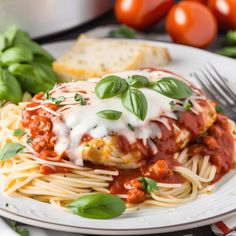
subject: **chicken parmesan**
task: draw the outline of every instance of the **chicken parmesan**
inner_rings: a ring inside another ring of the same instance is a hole
[[[216,103],[205,96],[202,92],[180,76],[169,71],[148,68],[143,70],[128,71],[107,75],[100,78],[93,78],[87,81],[80,81],[58,84],[51,90],[45,93],[38,93],[30,103],[22,103],[18,106],[10,104],[1,109],[1,148],[10,143],[23,145],[22,152],[18,152],[13,158],[2,160],[0,173],[5,177],[4,191],[8,194],[16,192],[42,201],[54,203],[62,206],[83,195],[94,192],[101,192],[115,194],[124,200],[130,208],[151,205],[167,207],[194,199],[200,192],[209,191],[208,186],[217,181],[234,167],[235,159],[235,124],[225,116],[216,112]],[[7,113],[10,118],[6,121]],[[17,174],[11,175],[14,170]]]

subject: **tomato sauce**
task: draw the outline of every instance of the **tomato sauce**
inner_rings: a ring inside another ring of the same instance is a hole
[[[46,165],[41,165],[40,168],[40,173],[46,175],[58,173],[68,173],[70,172],[70,168],[57,166],[50,167]]]
[[[210,159],[211,163],[217,167],[217,172],[213,183],[217,181],[224,175],[233,167],[234,147],[234,140],[230,130],[230,126],[226,117],[222,114],[218,114],[217,119],[213,125],[209,128],[206,136],[200,138],[196,141],[198,144],[193,145],[189,151],[194,155],[198,154],[205,155],[210,155]]]
[[[213,182],[218,180],[231,169],[233,164],[234,142],[226,116],[218,114],[216,122],[210,127],[204,137],[198,137],[204,130],[204,120],[202,114],[195,114],[191,111],[178,111],[178,120],[165,117],[172,129],[170,130],[163,124],[158,121],[150,121],[158,123],[162,135],[160,139],[153,137],[152,142],[156,145],[158,152],[154,153],[148,145],[144,145],[141,139],[130,145],[124,136],[118,136],[118,146],[121,152],[126,154],[133,150],[139,150],[142,156],[142,163],[140,168],[132,170],[119,170],[119,175],[114,177],[113,181],[109,184],[109,190],[114,194],[128,194],[128,202],[135,203],[143,201],[146,195],[145,191],[137,183],[137,177],[143,177],[151,178],[159,183],[183,183],[187,180],[178,173],[174,172],[174,168],[181,164],[174,160],[172,155],[181,149],[182,143],[176,141],[180,131],[173,132],[173,127],[175,123],[179,128],[187,129],[191,134],[191,140],[197,139],[191,143],[190,152],[192,154],[210,155],[210,160],[217,168],[217,173]],[[47,160],[48,157],[56,157],[55,161],[60,161],[64,158],[67,158],[65,152],[62,156],[58,157],[54,151],[56,140],[55,134],[53,133],[51,119],[53,115],[42,108],[31,110],[25,109],[22,113],[22,123],[23,127],[29,129],[32,139],[32,146],[41,159]],[[70,172],[70,168],[58,167],[52,168],[46,165],[41,165],[40,170],[41,174],[66,173]],[[38,106],[37,100],[42,98],[43,94],[37,94],[32,103],[25,108],[32,108]],[[85,166],[102,169],[113,170],[113,168],[95,165],[85,161]],[[45,106],[54,111],[58,110],[58,105],[47,103],[43,106]],[[81,140],[82,143],[91,141],[92,137],[85,133]],[[205,101],[200,101],[202,106],[204,106]],[[134,196],[137,192],[137,197]]]

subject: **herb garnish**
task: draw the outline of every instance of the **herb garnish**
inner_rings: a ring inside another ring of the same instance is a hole
[[[137,89],[129,89],[124,93],[123,93],[121,98],[123,106],[129,111],[131,112],[141,120],[143,121],[145,119],[147,112],[148,105],[147,102],[146,98],[142,92]]]
[[[170,98],[175,99],[183,99],[187,98],[191,96],[193,92],[192,90],[186,83],[174,78],[170,77],[165,77],[156,81],[151,84],[150,88]]]
[[[103,110],[98,112],[97,111],[97,115],[101,117],[102,118],[110,120],[117,120],[121,117],[122,113],[122,112],[114,110]]]
[[[13,133],[13,136],[17,137],[22,136],[26,133],[23,129],[17,128],[19,129],[15,129]]]
[[[130,77],[128,77],[127,82],[128,82],[130,86],[137,88],[148,87],[149,85],[149,79],[148,81],[147,77],[140,75],[133,75]]]
[[[150,178],[144,177],[140,177],[139,176],[138,181],[141,182],[146,192],[149,193],[153,190],[157,190],[158,192],[158,189],[157,182],[154,180]]]
[[[186,111],[190,110],[193,106],[192,102],[188,100],[186,100],[183,105],[183,109]]]
[[[103,193],[95,193],[97,194],[92,194],[83,196],[74,201],[67,205],[65,206],[69,209],[75,214],[79,215],[86,218],[97,219],[109,219],[120,216],[125,210],[126,208],[125,203],[120,198],[115,195]]]
[[[52,101],[55,105],[58,105],[65,100],[65,97],[63,96],[54,97],[50,96],[49,91],[46,91],[43,97],[44,100],[48,100]]]
[[[135,131],[135,129],[129,122],[127,125],[130,130]]]
[[[175,108],[175,104],[176,105],[174,101],[173,100],[169,102],[172,112]]]
[[[30,144],[33,140],[32,136],[31,138],[30,136],[27,140],[27,144]]]
[[[77,92],[74,96],[74,100],[80,103],[80,105],[86,105],[86,101],[84,97],[78,93]]]
[[[224,111],[223,107],[219,104],[217,104],[215,108],[216,112],[220,113],[224,113]]]
[[[18,154],[22,152],[25,147],[24,145],[17,143],[6,143],[2,148],[0,151],[0,160],[8,160],[14,157]]]
[[[114,75],[109,75],[111,76],[108,76],[99,81],[96,85],[95,90],[97,97],[102,98],[100,99],[110,98],[118,95],[124,92],[128,89],[128,84],[125,79],[119,77]]]
[[[18,224],[14,221],[11,221],[11,228],[17,233],[21,236],[29,236],[29,231],[28,230],[17,225]]]
[[[235,58],[236,58],[236,30],[230,30],[232,31],[228,31],[226,35],[226,40],[227,46],[219,50],[218,51],[219,54],[230,57]]]
[[[57,97],[50,97],[50,100],[56,105],[58,105],[65,100],[65,97],[64,96],[61,96]]]
[[[129,26],[122,24],[124,25],[121,25],[118,29],[110,31],[108,34],[108,37],[120,37],[131,38],[135,38],[135,31],[134,29],[129,27]]]
[[[140,75],[136,75],[130,76],[127,80],[115,75],[111,75],[104,78],[98,82],[95,88],[95,92],[97,96],[102,99],[114,97],[120,95],[123,106],[141,120],[144,121],[147,114],[148,104],[145,95],[138,89],[143,87],[151,89],[165,96],[175,99],[185,99],[191,96],[193,92],[191,88],[185,83],[177,79],[170,77],[165,77],[156,81],[152,82],[148,81],[147,77]],[[189,102],[184,104],[184,109],[189,110],[192,104]],[[170,104],[173,110],[174,105],[173,100]]]

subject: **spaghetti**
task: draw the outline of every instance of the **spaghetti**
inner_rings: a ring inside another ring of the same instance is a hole
[[[118,168],[120,164],[105,166],[101,166],[101,159],[97,158],[99,165],[90,164],[86,161],[83,165],[78,165],[75,160],[65,158],[63,153],[61,156],[53,155],[54,151],[50,149],[50,155],[47,156],[39,154],[38,149],[33,144],[29,142],[29,133],[19,137],[14,136],[14,130],[22,128],[22,114],[29,108],[27,112],[34,112],[29,116],[25,116],[30,120],[33,116],[37,116],[35,110],[43,116],[47,114],[53,119],[70,105],[70,100],[63,100],[64,104],[58,109],[51,109],[53,106],[48,107],[47,102],[43,101],[34,104],[25,102],[18,104],[20,105],[8,104],[0,109],[0,144],[2,148],[7,143],[19,143],[25,146],[24,152],[16,155],[14,158],[0,161],[0,177],[3,184],[3,191],[7,194],[12,194],[17,193],[41,201],[57,205],[62,207],[74,200],[84,195],[91,194],[95,192],[112,193],[127,201],[128,210],[131,211],[141,207],[152,206],[169,207],[195,199],[199,193],[205,193],[212,190],[207,187],[217,181],[232,168],[234,167],[235,159],[236,133],[234,123],[230,121],[220,114],[214,123],[198,137],[191,144],[187,145],[185,141],[181,141],[182,146],[184,142],[184,147],[177,150],[171,155],[170,160],[157,159],[158,167],[161,170],[167,165],[165,178],[160,176],[156,178],[158,190],[154,189],[149,193],[145,193],[145,198],[141,201],[128,201],[133,198],[129,193],[130,190],[144,191],[136,188],[135,182],[131,182],[141,175],[153,178],[152,168],[154,168],[156,164],[146,167],[134,168],[134,170],[126,170]],[[215,144],[210,137],[216,137],[213,135],[221,135],[221,141],[218,141],[219,148],[217,149],[218,153],[212,148]],[[84,145],[88,144],[92,146],[94,141],[90,136],[82,137]],[[220,159],[225,146],[229,145],[228,154],[225,156],[225,160]],[[176,121],[173,125],[166,119],[171,128],[174,127],[179,133],[181,128]],[[115,146],[114,140],[106,138],[106,142]],[[112,149],[113,159],[108,159],[109,161],[114,160],[117,164],[117,158]],[[154,142],[147,139],[147,145],[152,146]],[[39,129],[40,135],[35,138],[40,138],[45,134]],[[34,102],[42,99],[42,96],[36,96]],[[85,98],[89,100],[90,94],[86,94]],[[232,138],[234,147],[229,144]],[[103,140],[99,139],[100,144],[104,145]],[[130,157],[127,154],[122,161]],[[107,146],[105,150],[109,149],[108,154],[112,152]],[[56,145],[54,139],[53,147]],[[64,86],[58,85],[61,89]],[[159,132],[156,127],[155,132]],[[151,148],[155,152],[155,147]],[[42,147],[41,151],[45,151]]]

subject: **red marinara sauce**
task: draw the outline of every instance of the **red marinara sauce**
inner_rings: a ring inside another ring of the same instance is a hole
[[[234,139],[232,135],[231,130],[230,124],[225,116],[221,114],[217,114],[217,118],[215,122],[208,130],[206,135],[197,140],[198,144],[193,145],[190,150],[191,155],[210,155],[210,162],[217,167],[217,172],[215,177],[213,183],[217,181],[224,175],[233,167],[234,157]]]
[[[201,113],[197,115],[190,111],[185,111],[178,114],[179,118],[178,121],[174,120],[170,118],[166,117],[171,128],[171,131],[163,124],[157,121],[152,121],[157,123],[161,131],[162,135],[161,139],[156,138],[152,140],[156,145],[158,150],[158,154],[153,154],[149,146],[143,144],[141,140],[137,140],[137,142],[129,146],[127,139],[120,137],[120,149],[125,151],[127,153],[134,148],[139,150],[145,160],[139,169],[131,170],[120,170],[118,176],[114,177],[113,181],[109,184],[109,190],[114,194],[128,194],[127,203],[139,203],[145,200],[144,191],[141,187],[136,188],[137,182],[137,178],[142,176],[147,177],[153,179],[157,182],[162,183],[173,183],[173,184],[185,182],[185,178],[180,175],[180,174],[173,171],[174,167],[180,165],[177,161],[173,159],[173,154],[178,151],[181,147],[182,143],[177,143],[176,141],[178,133],[173,132],[173,126],[174,124],[187,129],[190,131],[192,137],[194,137],[199,134],[200,134],[204,127],[204,123],[203,118]]]
[[[31,135],[32,141],[31,143],[33,148],[39,155],[38,157],[44,160],[48,160],[48,157],[55,157],[56,159],[52,161],[60,161],[64,156],[59,157],[54,151],[54,147],[56,140],[55,134],[52,130],[52,124],[51,119],[53,115],[44,109],[40,108],[29,110],[26,108],[32,108],[36,107],[41,104],[36,101],[43,98],[44,93],[38,93],[34,98],[32,103],[28,104],[22,113],[22,119],[21,123],[24,128],[28,129]],[[40,165],[40,173],[47,175],[54,173],[67,173],[71,170],[65,167],[55,166],[51,167],[46,165]],[[56,104],[46,103],[43,105],[51,110],[56,111],[58,107]]]

